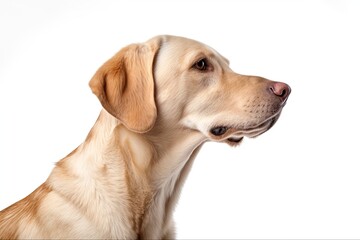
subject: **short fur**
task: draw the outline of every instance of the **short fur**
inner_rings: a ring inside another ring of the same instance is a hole
[[[172,213],[187,175],[200,148],[207,141],[225,142],[233,146],[238,145],[244,136],[255,137],[268,130],[277,120],[291,90],[286,84],[273,82],[259,77],[236,74],[230,68],[227,60],[211,48],[201,43],[185,38],[170,36],[158,36],[144,43],[130,45],[124,48],[102,66],[90,81],[90,86],[104,108],[84,142],[67,156],[58,162],[47,180],[30,195],[0,212],[0,239],[61,238],[101,239],[105,238],[128,239],[166,239],[175,237]],[[225,127],[223,134],[214,134],[217,127]]]

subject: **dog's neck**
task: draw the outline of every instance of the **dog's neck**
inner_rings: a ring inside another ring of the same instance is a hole
[[[174,176],[178,175],[181,170],[194,152],[206,139],[203,135],[198,132],[174,126],[167,126],[164,124],[156,124],[152,130],[143,134],[139,133],[135,133],[129,130],[117,119],[104,110],[102,110],[94,126],[91,130],[82,146],[85,149],[91,149],[96,145],[97,149],[102,149],[104,155],[93,159],[101,164],[104,157],[110,152],[125,146],[133,155],[131,159],[125,159],[131,162],[138,170],[145,171],[154,188],[163,188],[167,180]]]
[[[181,189],[197,153],[205,139],[200,133],[175,127],[170,127],[160,123],[155,125],[152,130],[144,134],[135,133],[129,130],[117,119],[103,110],[87,137],[84,143],[57,164],[49,181],[55,189],[67,189],[66,186],[56,186],[56,181],[50,180],[58,174],[64,174],[65,168],[75,171],[69,174],[77,177],[76,181],[81,182],[80,178],[91,179],[91,174],[104,174],[103,178],[106,179],[106,183],[94,183],[98,184],[111,184],[108,191],[114,191],[121,188],[130,195],[130,199],[136,199],[137,201],[132,208],[135,212],[129,215],[135,215],[135,232],[141,232],[145,237],[151,238],[146,232],[155,232],[154,229],[162,229],[168,227],[164,225],[171,222],[171,214],[176,203]],[[118,182],[121,186],[115,185],[119,178],[124,178]],[[124,181],[129,185],[124,187]],[[71,167],[65,167],[70,163]],[[64,195],[72,193],[61,193]],[[74,184],[69,181],[69,185]]]

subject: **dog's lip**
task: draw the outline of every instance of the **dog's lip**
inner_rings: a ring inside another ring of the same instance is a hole
[[[243,137],[231,137],[226,139],[228,140],[227,141],[231,142],[238,143],[241,141],[242,141]]]
[[[225,141],[232,144],[240,143],[242,140],[244,136],[252,138],[260,135],[270,129],[276,122],[280,115],[280,110],[279,112],[273,115],[264,121],[254,126],[244,128],[244,127],[231,126],[225,125],[221,125],[211,128],[209,132],[212,139],[220,141],[226,140]],[[218,128],[220,127],[224,127],[226,128],[226,132],[224,134],[217,136],[211,133],[211,129]]]
[[[242,130],[244,133],[246,135],[250,137],[255,137],[261,134],[269,129],[274,125],[278,118],[278,115],[276,115],[271,118],[268,119],[255,127]]]
[[[227,141],[225,142],[232,146],[236,146],[240,144],[242,141],[244,137],[232,137],[228,138],[224,141]]]

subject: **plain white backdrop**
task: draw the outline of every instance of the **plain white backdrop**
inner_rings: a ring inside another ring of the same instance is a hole
[[[158,34],[180,35],[198,40],[210,45],[230,60],[232,69],[243,74],[259,75],[274,80],[286,82],[292,87],[292,93],[278,123],[267,133],[255,139],[245,139],[241,146],[234,148],[218,143],[209,143],[204,146],[195,163],[184,189],[175,214],[178,238],[360,238],[360,152],[359,148],[360,120],[359,76],[360,66],[360,1],[204,1],[54,1],[0,0],[0,209],[28,195],[47,178],[55,162],[67,155],[83,141],[96,119],[101,107],[87,83],[99,66],[122,47],[133,42],[142,42]]]

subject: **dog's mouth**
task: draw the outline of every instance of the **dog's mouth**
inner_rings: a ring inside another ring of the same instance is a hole
[[[251,138],[257,137],[258,136],[264,133],[270,129],[276,122],[278,119],[280,115],[280,113],[279,113],[266,120],[261,123],[251,127],[247,127],[225,126],[227,125],[221,126],[216,126],[211,128],[210,131],[210,137],[214,140],[219,141],[223,141],[232,146],[236,146],[240,144],[245,136]]]

